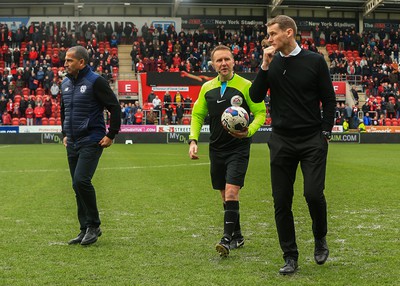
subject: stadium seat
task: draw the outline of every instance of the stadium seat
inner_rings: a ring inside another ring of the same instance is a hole
[[[19,124],[19,118],[12,118],[12,125],[14,126],[18,126]]]
[[[182,124],[185,125],[190,125],[190,118],[188,117],[184,117],[182,120]]]
[[[143,110],[151,110],[149,109],[153,108],[153,104],[151,103],[144,103],[143,106]]]
[[[58,68],[56,67],[52,67],[52,70],[55,77],[59,76],[58,75]]]
[[[399,125],[397,119],[395,119],[395,118],[391,120],[392,126],[398,126]]]
[[[22,95],[25,95],[23,96],[28,95],[29,97],[30,93],[30,89],[28,88],[23,88],[22,91]]]
[[[35,92],[36,95],[39,96],[43,96],[44,94],[45,93],[43,88],[37,88]]]
[[[27,125],[27,119],[25,117],[21,117],[19,120],[19,124],[22,125]]]
[[[21,100],[22,96],[18,94],[14,96],[14,103],[19,103]]]
[[[54,117],[50,117],[48,120],[48,124],[51,125],[56,125],[56,119]]]
[[[42,120],[42,125],[49,125],[49,120],[45,117],[43,117]]]
[[[58,118],[56,120],[56,125],[61,125],[61,120],[62,119]]]

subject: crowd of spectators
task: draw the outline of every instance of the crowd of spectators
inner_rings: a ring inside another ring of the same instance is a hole
[[[1,124],[6,125],[23,125],[59,124],[60,85],[66,74],[63,67],[67,49],[72,46],[79,45],[85,46],[89,52],[90,58],[89,64],[92,70],[100,74],[111,83],[115,80],[119,65],[118,50],[117,46],[111,47],[111,41],[114,35],[109,35],[105,27],[84,24],[74,32],[68,31],[65,26],[59,26],[52,23],[39,23],[36,27],[32,23],[28,28],[22,23],[19,27],[14,23],[9,26],[0,22],[0,104]]]
[[[165,30],[160,26],[155,27],[146,23],[140,29],[134,25],[118,25],[113,27],[109,24],[89,24],[85,22],[81,25],[76,25],[72,31],[63,26],[51,23],[41,23],[27,27],[13,24],[9,27],[5,24],[0,24],[0,91],[6,102],[14,100],[14,96],[21,94],[26,101],[32,97],[36,107],[36,89],[42,89],[44,95],[49,95],[53,104],[59,104],[59,85],[65,75],[63,68],[63,63],[68,47],[81,44],[87,48],[91,56],[90,65],[94,71],[100,73],[112,83],[119,66],[118,51],[118,44],[129,44],[133,47],[130,54],[132,61],[132,70],[137,73],[150,71],[167,72],[213,72],[209,52],[219,43],[230,47],[234,55],[236,72],[257,72],[262,58],[262,51],[265,46],[266,30],[264,26],[243,25],[238,31],[226,30],[223,25],[218,25],[213,29],[207,29],[201,24],[197,30],[177,31],[172,24]],[[360,117],[359,111],[386,118],[393,102],[396,113],[389,112],[389,116],[400,117],[398,83],[399,79],[398,66],[400,38],[399,30],[391,29],[389,33],[383,30],[358,32],[353,28],[335,29],[316,26],[310,32],[308,37],[302,37],[302,31],[298,31],[297,40],[302,48],[321,53],[318,47],[326,47],[329,59],[328,64],[333,77],[352,79],[350,84],[356,84],[361,91],[367,94],[368,100],[364,106],[358,106],[358,99],[352,109],[359,110],[351,115]],[[173,105],[174,109],[171,118],[167,103],[161,102],[161,113],[158,117],[158,122],[162,123],[161,116],[167,123],[175,123],[177,103]],[[341,107],[338,113],[338,123],[342,123],[347,118]],[[135,124],[134,113],[125,118],[127,123]],[[145,123],[147,119],[146,113],[141,122]],[[0,105],[0,113],[4,113],[2,105]],[[29,88],[29,94],[22,92]]]

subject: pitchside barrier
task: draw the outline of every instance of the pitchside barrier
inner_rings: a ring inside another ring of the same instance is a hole
[[[190,126],[186,125],[122,125],[120,132],[116,138],[114,143],[121,144],[150,143],[174,143],[187,144],[190,131]],[[61,126],[0,126],[0,144],[62,144]],[[353,132],[342,132],[342,126],[335,126],[332,135],[331,143],[400,143],[400,127],[395,126],[385,127],[367,127],[367,132],[363,133]],[[262,126],[253,137],[253,143],[267,143],[270,137],[271,131],[271,126]],[[209,125],[204,125],[201,131],[199,142],[208,142],[209,138]]]

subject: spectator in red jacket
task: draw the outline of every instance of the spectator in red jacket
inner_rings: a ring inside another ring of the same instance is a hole
[[[59,57],[57,53],[54,53],[51,57],[51,61],[52,67],[59,67],[60,65],[60,61]]]
[[[11,125],[11,115],[6,111],[5,110],[2,116],[2,121],[3,125]]]
[[[29,126],[33,125],[34,110],[33,109],[31,104],[29,104],[25,112],[25,116],[27,120],[27,125]]]
[[[6,107],[6,111],[11,115],[14,109],[14,104],[11,98],[10,98],[7,103]]]
[[[44,115],[45,111],[44,107],[43,107],[41,102],[38,102],[37,106],[35,107],[34,112],[36,120],[35,125],[42,125],[42,119]]]
[[[135,114],[134,115],[135,119],[135,123],[133,124],[140,125],[141,125],[143,121],[143,113],[141,109],[139,108]]]
[[[31,66],[34,66],[35,63],[38,58],[38,53],[35,48],[36,47],[32,47],[30,52],[29,53],[29,59],[31,63]]]

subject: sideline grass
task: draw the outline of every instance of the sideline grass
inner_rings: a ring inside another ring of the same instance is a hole
[[[105,151],[93,181],[97,191],[99,208],[101,212],[103,236],[91,247],[69,246],[65,243],[79,232],[75,211],[75,202],[67,166],[65,151],[62,145],[0,145],[0,285],[279,285],[399,285],[398,264],[400,253],[399,247],[400,193],[398,179],[399,145],[330,144],[326,193],[328,203],[329,225],[328,241],[331,252],[328,262],[322,267],[313,262],[313,242],[310,219],[302,193],[302,179],[300,171],[296,181],[294,203],[300,270],[295,276],[281,277],[277,271],[283,263],[276,234],[269,180],[268,149],[265,144],[253,144],[249,169],[245,187],[241,192],[241,216],[246,243],[243,249],[232,251],[229,258],[221,260],[214,248],[222,233],[222,207],[219,194],[211,190],[210,184],[207,145],[202,143],[199,149],[201,160],[189,161],[187,145],[135,144],[131,145],[114,145]]]

